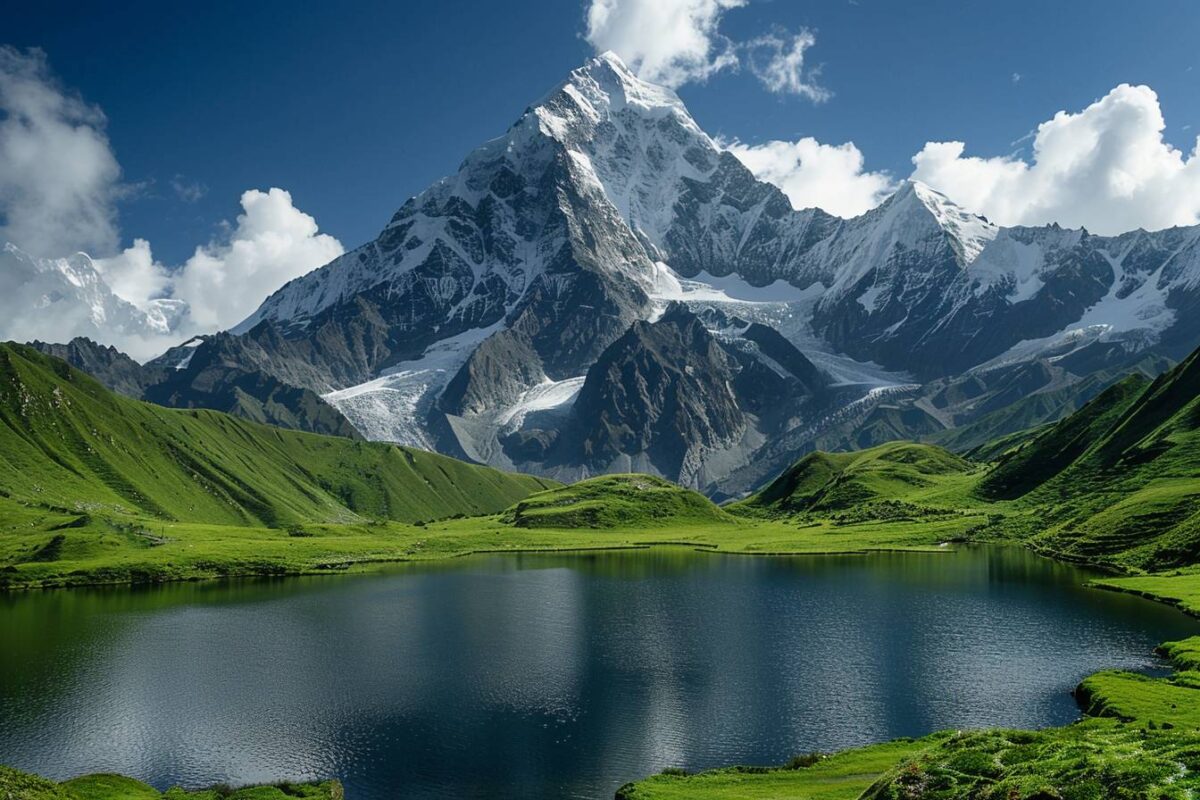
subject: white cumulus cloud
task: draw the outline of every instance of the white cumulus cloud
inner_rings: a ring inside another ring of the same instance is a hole
[[[915,167],[912,177],[931,185],[961,205],[1004,225],[1039,225],[1054,222],[1071,227],[1085,227],[1096,233],[1115,234],[1137,228],[1155,229],[1200,223],[1200,140],[1187,155],[1163,139],[1165,123],[1157,95],[1147,86],[1120,85],[1078,113],[1061,111],[1038,127],[1033,139],[1031,160],[1010,156],[985,158],[967,155],[964,142],[930,142],[912,159]]]
[[[841,145],[822,144],[809,136],[794,142],[773,141],[758,145],[748,145],[738,142],[724,144],[756,177],[775,184],[784,191],[796,208],[818,207],[830,213],[844,217],[856,216],[876,206],[895,189],[895,183],[887,173],[865,171],[863,154],[851,141]]]
[[[171,268],[154,259],[149,241],[141,239],[116,256],[94,260],[95,267],[115,294],[141,308],[151,307],[155,300],[166,297],[186,302],[189,311],[178,334],[205,333],[232,327],[253,312],[262,300],[285,283],[331,261],[345,251],[341,243],[330,235],[320,233],[315,218],[295,207],[290,193],[277,187],[266,191],[250,190],[243,193],[240,200],[242,212],[233,224],[225,224],[223,234],[196,250],[181,267]]]
[[[727,10],[745,5],[747,0],[592,0],[586,16],[586,39],[599,51],[613,50],[643,79],[674,88],[693,80],[703,80],[719,70],[736,65],[738,61],[733,45],[717,31],[720,18]]]
[[[111,150],[105,131],[104,113],[61,87],[50,72],[45,53],[36,49],[25,52],[0,45],[0,241],[6,240],[38,256],[56,256],[76,250],[112,252],[118,243],[115,200],[121,191],[120,167]]]
[[[93,259],[94,266],[114,293],[123,299],[139,307],[146,307],[152,299],[163,297],[167,292],[171,282],[170,274],[166,267],[154,260],[149,241],[139,238],[134,241],[133,245],[117,255],[107,258]]]
[[[319,232],[315,218],[294,206],[291,194],[283,189],[272,188],[267,192],[248,190],[241,197],[242,212],[226,238],[198,248],[172,279],[173,296],[190,304],[192,324],[204,329],[223,329],[237,324],[255,310],[264,298],[287,282],[329,262],[345,251],[337,238]]]

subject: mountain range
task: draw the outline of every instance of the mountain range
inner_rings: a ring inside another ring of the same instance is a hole
[[[866,447],[899,438],[928,439],[964,451],[1003,435],[1059,419],[1132,372],[1153,378],[1200,343],[1200,227],[1101,236],[1057,226],[1000,228],[921,183],[906,182],[882,205],[852,220],[793,206],[777,186],[758,180],[736,157],[703,131],[674,92],[639,79],[613,54],[593,58],[524,112],[505,134],[469,153],[457,172],[404,203],[375,240],[282,287],[232,331],[194,339],[143,365],[85,341],[42,346],[123,393],[167,405],[214,408],[286,427],[401,443],[501,468],[569,480],[610,472],[652,472],[717,497],[746,495],[808,450]],[[71,260],[37,273],[60,283]]]

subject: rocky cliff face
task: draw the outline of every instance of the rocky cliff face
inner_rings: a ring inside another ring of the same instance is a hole
[[[248,368],[237,360],[243,353],[242,343],[227,333],[213,337],[194,339],[143,365],[112,347],[106,347],[84,337],[78,337],[65,344],[31,343],[37,350],[61,359],[93,376],[108,388],[127,396],[177,408],[207,408],[282,427],[359,439],[363,438],[348,420],[312,390],[289,384],[260,369]]]
[[[529,464],[569,478],[608,472],[654,472],[686,485],[704,486],[724,473],[718,464],[738,463],[762,445],[765,435],[819,402],[831,380],[776,332],[755,322],[717,331],[683,303],[671,303],[655,321],[637,321],[593,362],[566,415],[549,417],[550,427],[541,428],[536,414],[502,440],[504,451],[519,469]]]
[[[693,485],[707,453],[736,446],[754,423],[738,398],[734,385],[742,368],[693,313],[681,305],[674,305],[656,322],[639,321],[604,351],[590,369],[572,411],[578,431],[573,453],[562,454],[569,460],[587,464],[601,473],[648,463],[656,472]]]
[[[59,358],[94,377],[110,390],[135,398],[142,398],[146,387],[162,379],[161,370],[144,367],[132,358],[111,346],[105,346],[85,337],[77,337],[64,344],[47,343],[35,340],[29,344],[41,352]]]

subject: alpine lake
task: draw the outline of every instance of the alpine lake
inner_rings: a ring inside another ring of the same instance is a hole
[[[1153,646],[1200,633],[1200,621],[1151,601],[1083,586],[1094,574],[1013,548],[963,547],[939,553],[878,553],[850,556],[736,556],[664,547],[640,551],[476,556],[365,575],[179,583],[147,587],[31,591],[0,595],[0,749],[10,766],[58,779],[99,771],[132,775],[159,787],[338,777],[352,800],[411,798],[611,798],[619,785],[672,766],[694,770],[733,764],[776,764],[803,752],[834,750],[938,730],[998,726],[1033,728],[1065,724],[1080,716],[1070,691],[1086,675],[1105,668],[1161,670]]]

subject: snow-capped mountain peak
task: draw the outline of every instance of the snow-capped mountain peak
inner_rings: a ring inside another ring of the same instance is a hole
[[[615,53],[608,52],[596,57],[579,68],[532,110],[544,132],[566,148],[634,232],[656,247],[662,247],[684,180],[706,181],[716,167],[721,150],[698,125],[674,91],[637,78]]]
[[[987,244],[996,237],[999,228],[984,217],[967,211],[953,202],[948,197],[922,182],[910,179],[903,181],[895,193],[884,203],[885,207],[904,210],[906,214],[919,213],[922,209],[930,215],[939,227],[950,236],[963,267],[972,263]]]
[[[670,115],[676,117],[681,124],[698,134],[704,135],[676,93],[668,88],[644,81],[636,76],[615,53],[608,51],[590,60],[584,65],[572,71],[567,79],[536,107],[544,109],[554,106],[556,97],[561,93],[571,97],[596,120],[610,119],[627,108],[647,117],[654,118]]]
[[[303,327],[320,313],[369,288],[412,281],[404,276],[432,259],[441,264],[453,263],[461,284],[440,280],[429,288],[457,304],[475,302],[467,293],[480,281],[503,280],[509,308],[544,270],[549,242],[542,240],[548,220],[559,213],[545,193],[569,183],[573,194],[592,194],[591,203],[608,206],[614,223],[653,248],[662,246],[684,180],[705,181],[716,167],[722,152],[694,121],[674,91],[638,79],[614,53],[606,53],[589,60],[522,115],[503,136],[487,142],[468,155],[455,175],[442,179],[406,203],[385,228],[378,239],[283,287],[233,331],[244,333],[266,318],[291,327]],[[624,259],[608,264],[648,291],[653,281],[653,263],[644,257]],[[598,206],[589,216],[604,216]]]
[[[681,299],[724,335],[742,337],[746,313],[774,321],[807,346],[923,379],[967,370],[1029,340],[1053,336],[1085,321],[1096,330],[1138,329],[1139,342],[1175,335],[1187,317],[1176,312],[1200,273],[1200,245],[1182,233],[1141,234],[1107,241],[1054,227],[1001,229],[921,182],[905,181],[881,206],[848,220],[814,209],[796,210],[778,187],[762,181],[702,131],[674,92],[639,79],[617,56],[606,52],[574,70],[497,138],[469,153],[457,171],[406,202],[375,240],[282,288],[234,332],[244,335],[246,359],[320,392],[369,435],[442,448],[502,467],[556,452],[555,459],[583,458],[553,438],[564,431],[575,393],[599,358],[636,324],[661,322],[665,299]],[[732,303],[714,287],[735,282],[771,307]],[[1105,328],[1101,317],[1127,321]]]

